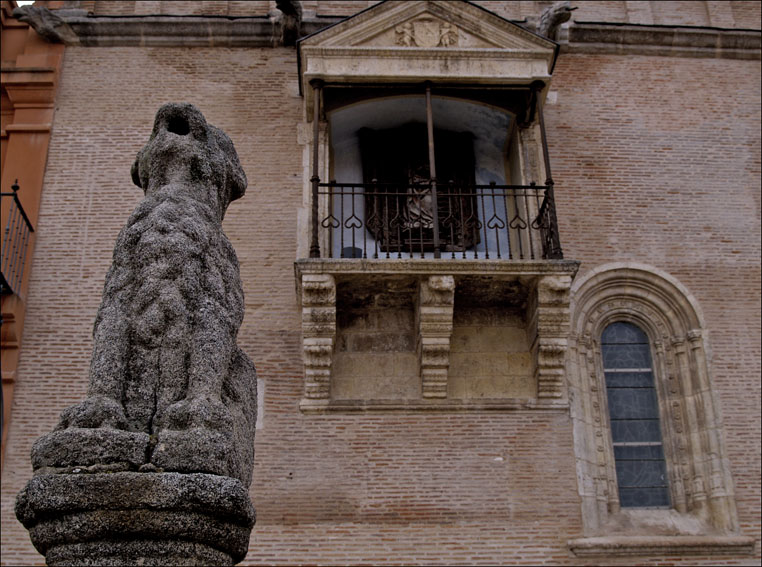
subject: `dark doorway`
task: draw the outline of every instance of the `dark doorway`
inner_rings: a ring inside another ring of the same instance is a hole
[[[365,225],[384,251],[412,249],[426,251],[434,250],[434,222],[439,223],[440,244],[445,251],[462,251],[478,244],[480,223],[476,206],[473,142],[472,133],[435,129],[437,212],[433,212],[432,181],[429,170],[428,138],[425,123],[410,123],[399,127],[380,130],[364,128],[358,132],[362,157],[363,179],[366,188]]]

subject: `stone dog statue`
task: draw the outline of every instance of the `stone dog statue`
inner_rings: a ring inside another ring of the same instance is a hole
[[[57,429],[36,442],[32,454],[33,467],[39,472],[94,472],[123,471],[207,473],[238,478],[246,487],[250,484],[253,464],[256,411],[256,378],[254,366],[235,342],[243,318],[244,303],[238,263],[233,247],[222,231],[221,223],[229,203],[243,195],[248,183],[230,138],[218,128],[208,124],[200,111],[188,103],[169,103],[158,110],[150,140],[138,154],[132,169],[132,179],[146,194],[118,236],[94,328],[94,344],[87,400],[64,411]]]

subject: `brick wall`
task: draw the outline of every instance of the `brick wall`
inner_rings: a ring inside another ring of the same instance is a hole
[[[372,413],[305,415],[297,410],[303,387],[299,314],[294,289],[293,263],[296,249],[296,210],[302,200],[302,157],[296,142],[296,124],[302,117],[302,99],[298,97],[295,53],[292,49],[84,48],[67,48],[43,192],[26,327],[2,484],[2,565],[43,564],[13,513],[13,498],[32,474],[28,453],[34,440],[54,427],[60,410],[85,396],[93,322],[116,234],[142,196],[128,174],[135,153],[147,140],[155,111],[163,102],[185,100],[195,104],[233,139],[250,183],[247,195],[229,208],[224,227],[239,254],[247,311],[238,342],[256,363],[265,393],[263,427],[258,431],[256,464],[251,494],[259,514],[246,563],[520,563],[595,564],[570,555],[565,541],[582,534],[569,416],[562,411]],[[561,55],[552,85],[558,101],[545,109],[565,257],[582,260],[582,272],[605,261],[628,260],[650,263],[673,274],[697,297],[707,321],[717,395],[725,420],[725,432],[743,534],[760,535],[760,265],[760,63],[751,61],[629,56]],[[606,559],[606,564],[717,564],[717,557],[638,558]],[[727,564],[748,564],[751,558],[728,558]]]

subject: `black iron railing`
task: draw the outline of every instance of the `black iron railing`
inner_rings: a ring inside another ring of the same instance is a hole
[[[27,251],[34,229],[21,204],[17,193],[19,189],[18,180],[12,186],[12,192],[6,192],[0,193],[3,205],[3,217],[5,217],[5,205],[9,205],[6,224],[2,237],[2,251],[0,255],[1,276],[0,287],[1,294],[19,293],[24,271]]]
[[[423,183],[408,185],[381,183],[351,184],[332,182],[319,184],[318,197],[322,207],[313,208],[313,226],[317,226],[320,256],[334,258],[458,258],[522,260],[562,258],[555,211],[552,185],[478,185],[465,187],[454,183]]]

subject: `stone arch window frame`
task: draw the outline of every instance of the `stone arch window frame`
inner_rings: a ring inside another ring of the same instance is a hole
[[[620,509],[610,431],[600,341],[602,330],[613,321],[627,321],[639,326],[648,337],[651,344],[655,385],[658,397],[664,448],[669,478],[672,509],[685,518],[692,516],[707,530],[724,534],[733,534],[739,531],[732,480],[722,438],[722,421],[713,395],[712,376],[704,320],[695,298],[675,278],[651,266],[632,263],[613,263],[598,267],[575,282],[572,288],[570,337],[567,364],[571,409],[575,440],[578,479],[585,535],[604,535],[615,527],[619,518],[628,514],[630,523],[638,532],[637,515]]]

